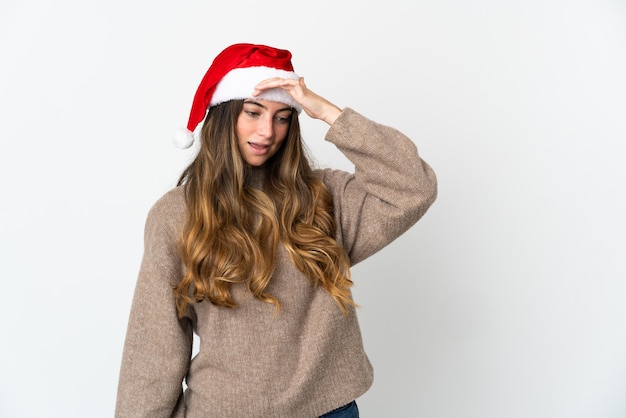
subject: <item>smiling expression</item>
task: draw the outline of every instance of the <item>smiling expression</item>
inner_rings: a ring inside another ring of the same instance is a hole
[[[249,99],[244,102],[242,112],[238,115],[236,130],[239,149],[243,159],[252,166],[262,166],[279,150],[288,133],[289,129],[292,108],[282,103],[258,99]]]

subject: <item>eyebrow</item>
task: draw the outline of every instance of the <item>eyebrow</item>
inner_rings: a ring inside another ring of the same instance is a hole
[[[267,110],[267,107],[260,103],[253,100],[247,99],[249,100],[244,101],[244,104],[252,104],[260,107]],[[276,112],[288,111],[292,111],[293,109],[292,107],[288,106],[287,107],[277,110]]]

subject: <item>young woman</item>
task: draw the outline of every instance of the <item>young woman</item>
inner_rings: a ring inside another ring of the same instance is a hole
[[[136,287],[126,337],[117,396],[116,417],[289,417],[359,417],[355,400],[370,387],[373,377],[371,364],[365,354],[351,291],[350,266],[379,251],[418,221],[436,198],[435,173],[420,157],[414,144],[398,130],[371,121],[350,108],[341,109],[308,89],[303,79],[293,72],[291,52],[262,45],[238,44],[228,47],[217,56],[197,89],[182,146],[190,146],[193,131],[201,131],[198,155],[182,174],[178,186],[158,200],[148,214],[145,230],[145,251]],[[331,126],[325,136],[354,163],[355,173],[329,169],[313,169],[305,155],[299,124],[300,111]],[[199,353],[191,359],[193,333],[199,336]]]

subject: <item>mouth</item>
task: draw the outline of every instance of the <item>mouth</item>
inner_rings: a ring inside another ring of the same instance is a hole
[[[258,155],[263,155],[269,152],[271,145],[269,144],[263,144],[251,142],[248,142],[248,144],[253,151]]]

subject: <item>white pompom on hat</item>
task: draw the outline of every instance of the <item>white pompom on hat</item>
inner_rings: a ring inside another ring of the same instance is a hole
[[[232,45],[223,50],[215,59],[203,78],[196,92],[192,106],[187,126],[177,131],[174,136],[174,142],[178,148],[189,148],[194,142],[194,132],[199,124],[203,121],[209,108],[229,100],[253,98],[252,94],[255,86],[263,80],[275,77],[294,79],[300,79],[294,71],[291,61],[292,54],[287,50],[279,49],[263,45],[242,43]],[[263,91],[257,98],[284,103],[294,108],[297,112],[301,112],[302,108],[291,95],[279,88]]]

